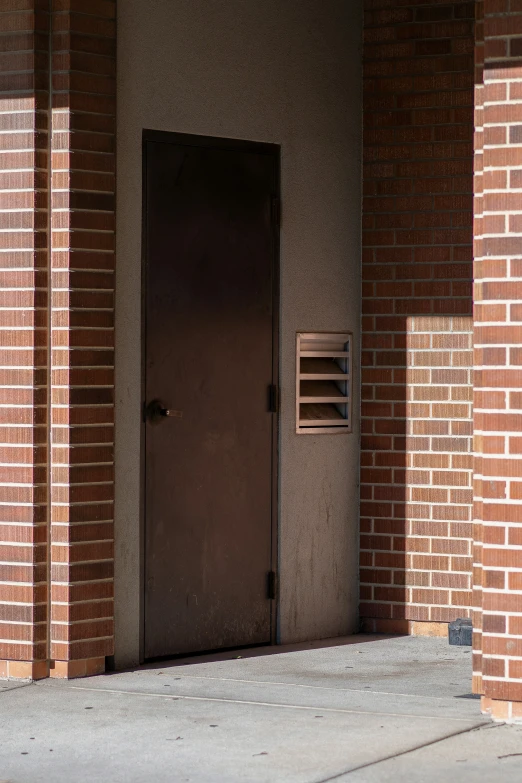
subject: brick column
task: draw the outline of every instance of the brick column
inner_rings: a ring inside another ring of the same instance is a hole
[[[482,236],[483,196],[483,113],[484,91],[483,77],[484,71],[484,28],[483,23],[484,1],[480,0],[476,3],[475,45],[475,122],[474,145],[474,241],[479,244],[478,252]],[[482,694],[482,515],[482,485],[477,478],[474,482],[473,568],[473,610],[472,614],[473,626],[473,693]],[[474,421],[474,476],[481,476],[481,454],[484,444],[481,436],[476,429],[476,421]],[[474,274],[475,286],[474,299],[480,290],[479,282],[483,269],[482,262],[477,255],[477,246],[474,250]],[[474,365],[477,369],[489,355],[478,343],[474,347]],[[474,416],[475,418],[482,402],[480,389],[475,385],[474,390]],[[480,304],[474,306],[474,326],[478,325],[481,315]]]
[[[113,653],[113,379],[114,352],[113,310],[114,266],[115,84],[115,0],[53,0],[52,68],[53,72],[52,125],[53,134],[52,179],[52,579],[51,676],[73,677],[104,670],[105,657]]]
[[[476,463],[476,514],[482,525],[482,705],[498,719],[522,717],[522,309],[522,4],[518,0],[484,0],[483,216],[475,245],[475,341],[477,366],[475,376],[475,430],[478,455]]]
[[[47,113],[49,100],[48,87],[48,35],[49,17],[45,10],[46,3],[21,0],[2,4],[0,14],[0,200],[0,563],[0,676],[41,678],[47,674],[46,614],[47,606],[47,496],[46,473],[47,410],[47,206],[48,154]]]
[[[443,623],[471,613],[472,476],[471,434],[472,360],[472,180],[474,6],[467,1],[445,2],[366,0],[364,59],[364,151],[361,463],[361,616],[366,630],[448,633]]]

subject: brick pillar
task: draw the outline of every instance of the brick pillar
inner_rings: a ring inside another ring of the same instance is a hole
[[[52,534],[52,583],[51,676],[73,677],[104,670],[106,656],[113,654],[113,390],[114,336],[113,332],[115,156],[115,0],[53,0],[52,66],[53,70],[52,124],[53,136],[52,171]]]
[[[361,616],[366,630],[448,633],[442,623],[471,613],[472,476],[471,432],[472,300],[473,86],[474,6],[467,1],[445,2],[366,0],[364,59],[364,151],[361,463]]]
[[[48,87],[48,14],[36,0],[2,3],[0,14],[0,211],[0,623],[0,676],[41,678],[47,674],[47,590],[47,496],[46,473],[47,411],[47,205],[48,155],[47,112],[49,100]]]
[[[475,123],[474,146],[474,240],[480,244],[482,233],[483,195],[483,114],[484,90],[483,78],[484,68],[484,34],[483,23],[484,1],[480,0],[476,4],[475,47]],[[473,693],[482,694],[482,508],[480,499],[482,495],[482,486],[479,480],[475,478],[474,483],[473,569]],[[481,456],[483,442],[474,422],[474,476],[481,476]],[[489,355],[477,343],[474,347],[474,365],[477,369]],[[482,273],[482,261],[478,259],[476,247],[474,253],[474,280],[479,281]],[[474,416],[476,416],[481,404],[481,392],[475,385],[474,392]],[[480,304],[474,307],[474,326],[478,324],[481,314]],[[480,292],[480,284],[476,282],[476,289]]]
[[[476,514],[482,525],[482,707],[500,719],[522,717],[522,321],[522,123],[522,5],[521,0],[484,0],[483,217],[475,246],[475,338],[477,369],[475,375],[475,430],[478,455],[476,465]]]

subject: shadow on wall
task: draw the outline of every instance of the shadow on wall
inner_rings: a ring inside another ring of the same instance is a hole
[[[361,615],[365,630],[402,630],[402,625],[377,625],[368,618],[384,620],[448,622],[458,616],[468,616],[471,602],[472,444],[471,404],[472,321],[469,316],[440,315],[400,317],[377,315],[375,332],[363,338],[363,385],[361,455]],[[394,307],[398,302],[382,300],[381,305]],[[379,329],[393,327],[395,331],[384,333]]]
[[[363,629],[408,632],[408,621],[448,622],[458,616],[469,616],[471,603],[472,475],[472,240],[474,60],[474,4],[460,0],[444,4],[413,1],[392,9],[377,1],[365,15],[364,73],[364,144],[361,519],[361,613]]]

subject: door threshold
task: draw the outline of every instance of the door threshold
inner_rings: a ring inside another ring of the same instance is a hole
[[[146,659],[141,667],[150,669],[181,666],[246,658],[250,658],[332,647],[357,644],[383,639],[381,634],[353,634],[353,635],[287,644],[274,644],[268,643],[260,645],[252,645],[208,651],[204,651],[190,654],[184,653],[178,655],[164,656],[160,658]]]
[[[170,663],[173,665],[181,665],[186,662],[194,663],[201,662],[225,660],[229,660],[234,658],[249,657],[253,654],[262,655],[261,650],[265,650],[273,645],[268,642],[264,644],[249,645],[213,650],[198,651],[191,653],[183,653],[147,658],[143,661],[143,666],[147,667],[155,664]],[[245,654],[250,652],[250,655]]]

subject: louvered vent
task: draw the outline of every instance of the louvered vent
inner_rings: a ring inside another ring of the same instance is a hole
[[[296,382],[296,409],[297,433],[330,433],[351,431],[352,363],[352,335],[348,333],[297,333]]]

